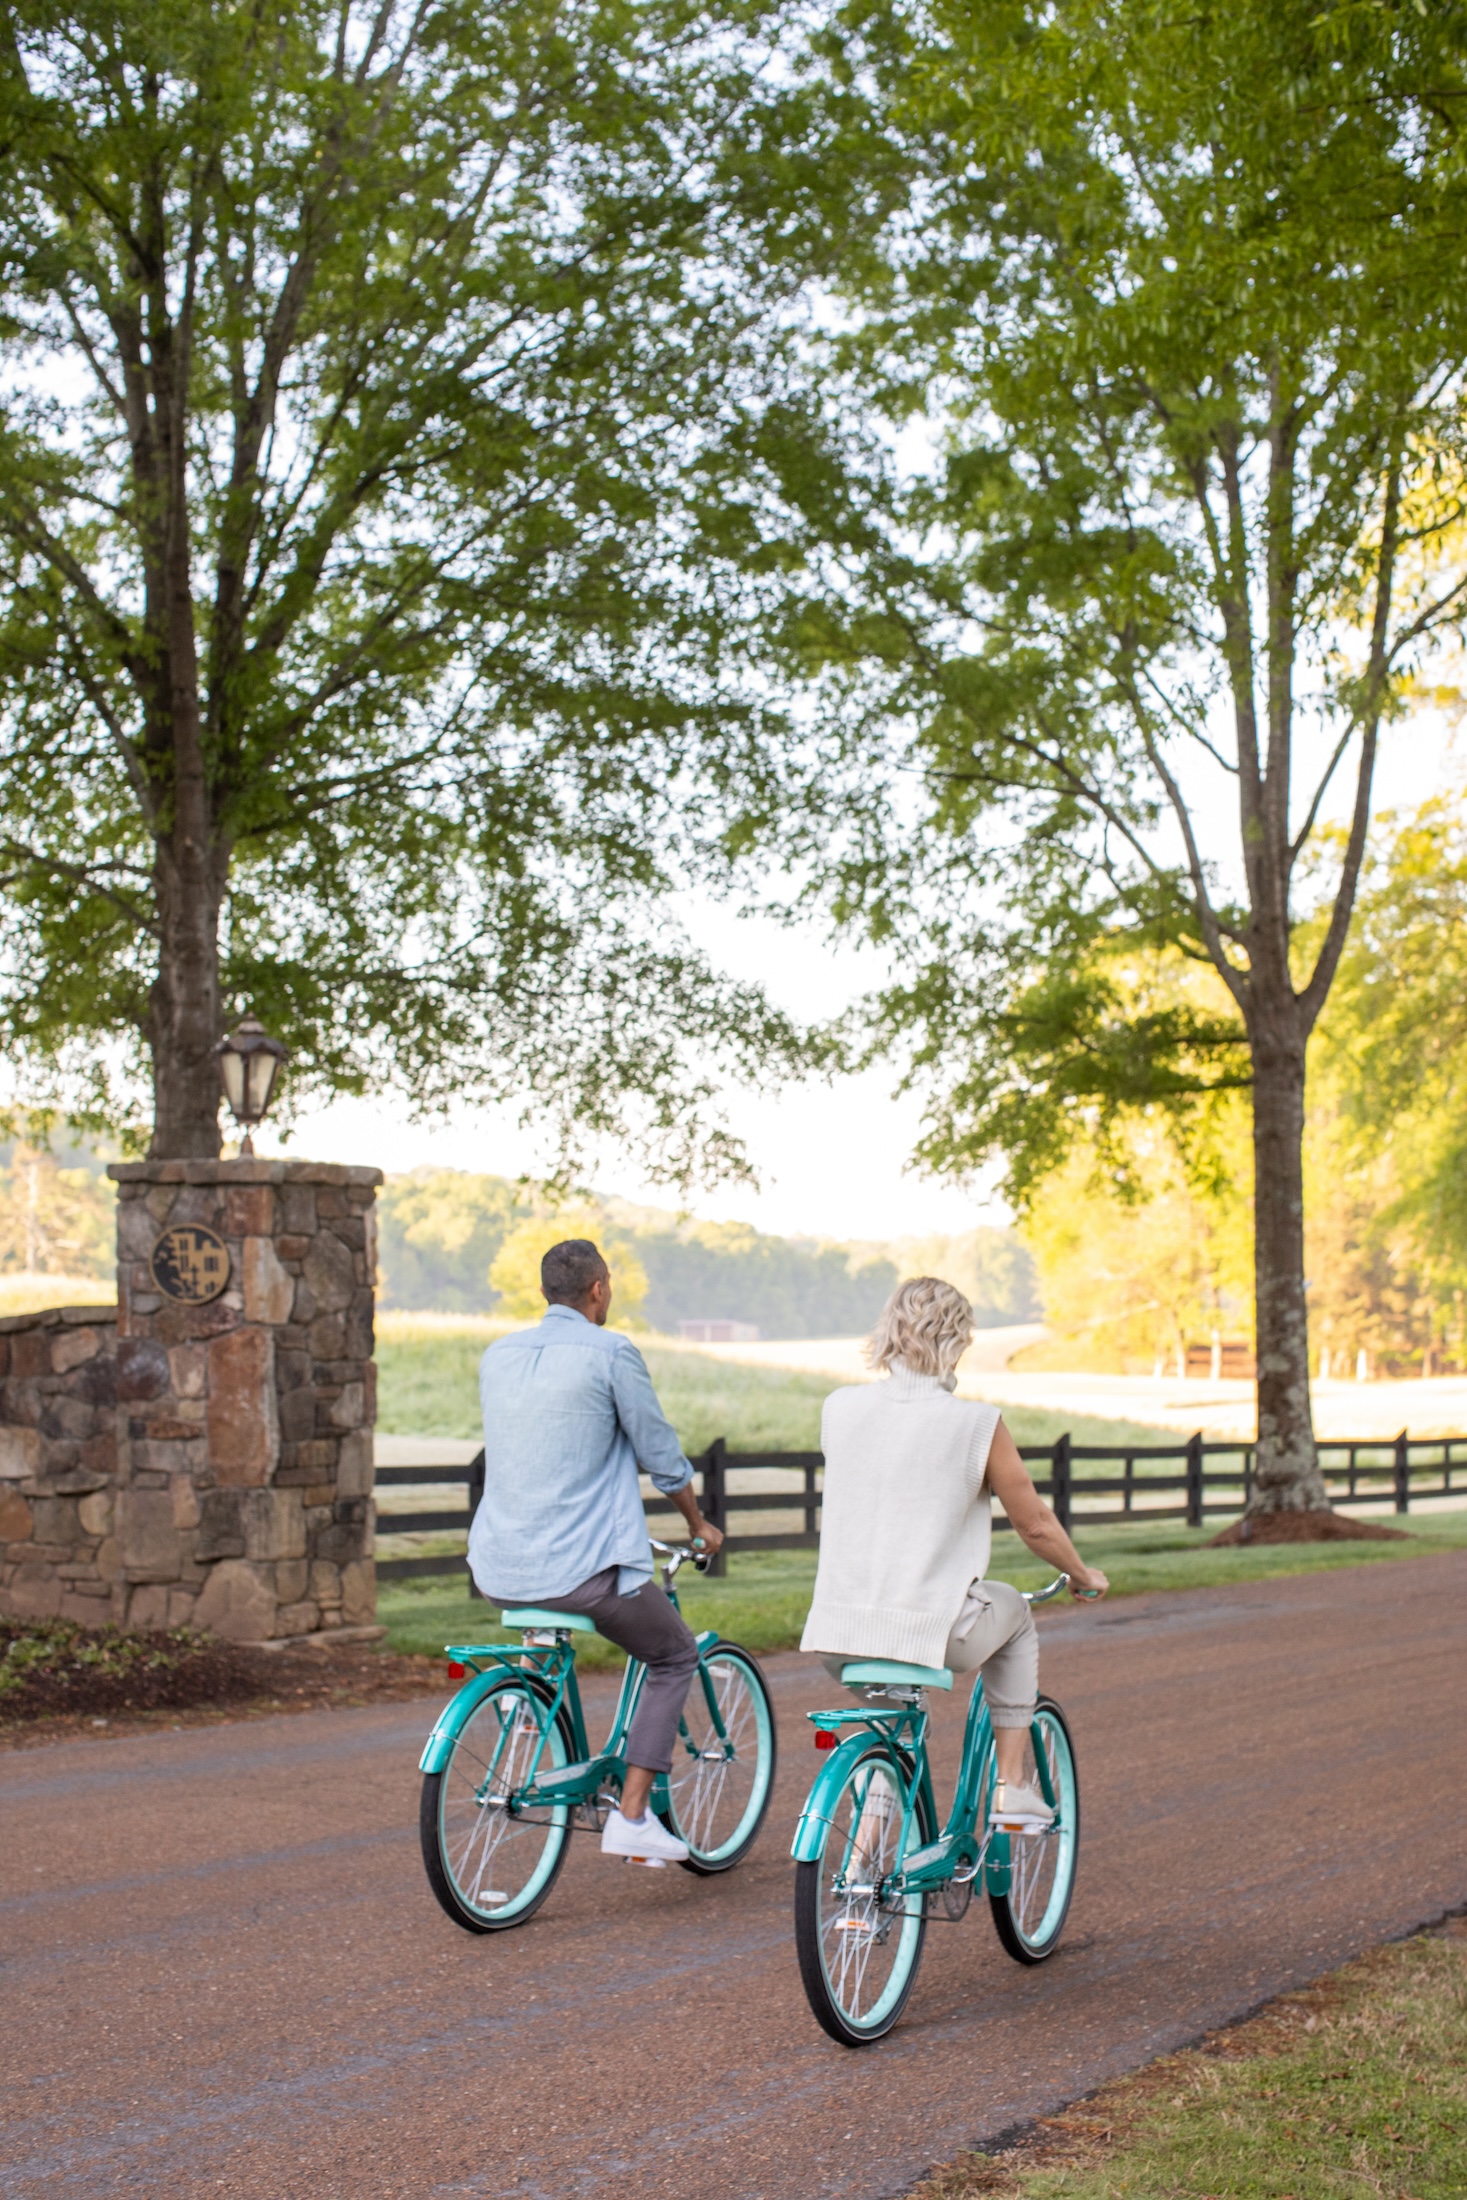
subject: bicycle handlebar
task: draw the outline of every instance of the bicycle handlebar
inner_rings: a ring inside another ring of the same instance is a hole
[[[1043,1589],[1035,1592],[1022,1592],[1025,1602],[1031,1606],[1048,1601],[1057,1595],[1066,1587],[1071,1585],[1071,1576],[1066,1572],[1061,1572],[1053,1582]],[[1092,1590],[1073,1590],[1074,1595],[1087,1599],[1097,1596],[1101,1592]]]
[[[1031,1606],[1048,1601],[1060,1593],[1069,1583],[1069,1575],[1061,1572],[1055,1580],[1042,1590],[1031,1592],[1021,1592],[1025,1602]]]
[[[668,1561],[665,1570],[669,1577],[674,1576],[681,1565],[691,1560],[697,1571],[706,1572],[713,1554],[704,1547],[702,1537],[683,1545],[671,1545],[649,1535],[649,1544]]]

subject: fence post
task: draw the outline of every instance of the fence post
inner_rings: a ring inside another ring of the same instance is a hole
[[[484,1493],[486,1470],[485,1450],[482,1445],[468,1467],[467,1484],[467,1512],[466,1529],[470,1531]],[[483,1600],[470,1571],[468,1590],[470,1599]]]
[[[1399,1515],[1409,1512],[1410,1492],[1410,1468],[1408,1435],[1406,1430],[1402,1430],[1395,1441],[1394,1453],[1395,1509]]]
[[[1051,1506],[1060,1524],[1067,1532],[1070,1526],[1071,1504],[1071,1438],[1067,1431],[1057,1439],[1052,1450],[1052,1471]]]
[[[725,1468],[726,1440],[721,1437],[713,1440],[702,1460],[702,1485],[701,1508],[705,1519],[726,1533]],[[725,1553],[721,1550],[712,1560],[708,1570],[710,1576],[726,1576],[727,1564]]]
[[[1187,1526],[1201,1527],[1204,1515],[1203,1437],[1200,1431],[1189,1438],[1186,1447],[1186,1510]]]

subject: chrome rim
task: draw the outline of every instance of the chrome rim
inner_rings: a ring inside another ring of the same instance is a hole
[[[868,2029],[881,2023],[898,2001],[910,1974],[922,1930],[921,1897],[914,1895],[883,1901],[879,1888],[900,1862],[904,1796],[891,1761],[872,1757],[855,1766],[841,1792],[828,1829],[821,1857],[820,1959],[832,2001],[853,2029]]]
[[[478,1915],[488,1917],[510,1913],[534,1898],[552,1871],[566,1835],[569,1811],[564,1804],[518,1812],[512,1798],[528,1783],[532,1768],[544,1773],[569,1761],[560,1726],[551,1721],[540,1749],[545,1709],[528,1690],[508,1685],[487,1695],[469,1716],[456,1741],[440,1785],[439,1825],[442,1860],[461,1902]]]
[[[771,1736],[770,1714],[763,1694],[739,1657],[714,1651],[705,1662],[723,1732],[710,1713],[702,1672],[695,1675],[685,1704],[669,1779],[670,1815],[679,1834],[700,1859],[714,1861],[740,1844],[759,1815],[768,1786]]]

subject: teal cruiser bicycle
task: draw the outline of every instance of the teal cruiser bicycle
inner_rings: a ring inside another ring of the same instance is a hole
[[[842,1683],[860,1691],[865,1701],[847,1709],[811,1712],[816,1748],[833,1753],[816,1777],[796,1831],[795,1932],[801,1977],[812,2011],[830,2037],[852,2048],[880,2039],[897,2023],[915,1982],[929,1920],[963,1918],[981,1875],[1001,1944],[1018,1963],[1038,1964],[1055,1952],[1070,1906],[1079,1840],[1079,1793],[1072,1739],[1059,1704],[1041,1695],[1029,1734],[1022,1782],[1037,1787],[1054,1813],[1053,1823],[1018,1818],[988,1825],[996,1753],[981,1678],[974,1683],[952,1809],[940,1834],[928,1755],[926,1689],[952,1690],[953,1672],[886,1660],[852,1660],[842,1667]],[[1025,1601],[1045,1602],[1068,1585],[1063,1576]]]
[[[609,1735],[596,1754],[587,1740],[575,1667],[575,1636],[596,1631],[582,1615],[520,1607],[503,1611],[504,1624],[523,1631],[522,1644],[449,1646],[450,1676],[465,1681],[436,1722],[421,1759],[420,1839],[429,1884],[447,1915],[469,1932],[486,1933],[522,1924],[540,1908],[555,1883],[575,1829],[599,1832],[624,1780],[626,1740],[646,1669],[629,1659]],[[699,1875],[721,1874],[740,1862],[756,1837],[770,1801],[776,1761],[775,1719],[766,1681],[753,1655],[709,1630],[697,1635],[699,1662],[681,1717],[673,1769],[655,1782],[651,1808],[689,1848],[685,1869]],[[676,1607],[675,1575],[686,1561],[706,1568],[706,1553],[649,1539],[664,1557],[663,1586]]]

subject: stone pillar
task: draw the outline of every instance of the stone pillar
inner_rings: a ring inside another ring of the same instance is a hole
[[[113,1616],[139,1628],[190,1621],[236,1641],[330,1638],[371,1627],[375,1617],[373,1472],[375,1195],[381,1171],[292,1161],[114,1163],[107,1172],[118,1184],[117,1474],[112,1527],[120,1562]]]

